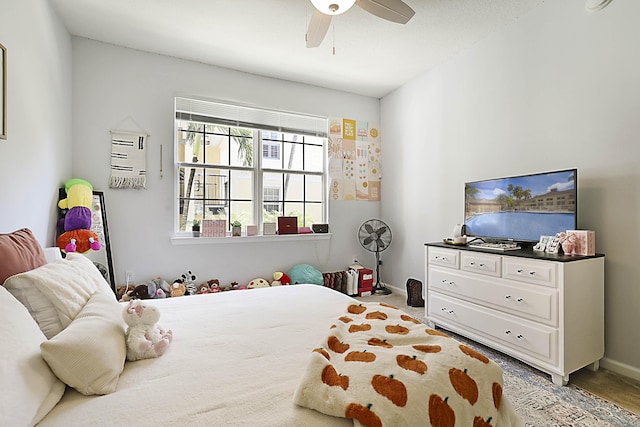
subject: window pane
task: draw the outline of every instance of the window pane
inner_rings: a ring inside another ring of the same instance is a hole
[[[253,173],[250,171],[231,171],[230,195],[231,199],[236,199],[253,200]]]
[[[323,150],[322,146],[309,145],[305,145],[304,160],[304,167],[305,171],[318,172],[323,172],[323,161],[324,157]]]
[[[233,166],[240,166],[251,167],[253,164],[253,133],[250,129],[240,128],[230,128],[231,132],[229,148],[230,152],[230,164]]]
[[[244,229],[246,225],[255,224],[253,216],[253,202],[240,202],[236,201],[231,203],[231,218],[228,223],[235,221],[240,221]]]
[[[285,174],[284,181],[284,201],[300,201],[304,200],[304,175],[296,174]]]
[[[205,181],[204,198],[209,199],[224,200],[228,199],[228,192],[229,170],[208,168],[205,171]]]
[[[323,197],[324,192],[323,187],[323,177],[314,175],[306,175],[305,197],[305,201],[321,202]]]
[[[277,191],[279,195],[279,200],[282,200],[283,190],[282,192],[283,174],[281,173],[263,173],[263,189],[269,188],[273,191]]]
[[[305,207],[305,218],[306,222],[305,225],[310,227],[312,224],[319,223],[323,223],[323,209],[321,203],[307,203]]]
[[[285,141],[284,146],[284,166],[283,166],[285,170],[303,170],[303,149],[302,144],[292,143],[286,143]]]
[[[229,137],[225,135],[211,134],[207,134],[205,141],[205,149],[204,156],[202,160],[203,163],[211,165],[229,165],[229,158],[228,154],[229,150]]]

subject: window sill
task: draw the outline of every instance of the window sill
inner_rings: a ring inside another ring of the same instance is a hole
[[[329,240],[331,237],[331,233],[314,233],[310,234],[296,234],[274,235],[268,235],[225,237],[194,237],[186,235],[177,235],[170,238],[172,245],[214,244],[255,243],[285,242],[294,241],[308,241]]]

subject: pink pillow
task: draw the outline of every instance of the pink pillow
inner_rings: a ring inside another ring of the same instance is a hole
[[[43,249],[29,228],[24,228],[8,234],[0,234],[0,284],[4,282],[10,276],[28,271],[46,264],[46,260]]]

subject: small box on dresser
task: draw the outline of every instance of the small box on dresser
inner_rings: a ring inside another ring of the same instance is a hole
[[[576,243],[575,253],[579,255],[584,255],[591,256],[595,255],[595,231],[589,230],[567,230],[566,235],[574,235],[576,238],[575,245]]]

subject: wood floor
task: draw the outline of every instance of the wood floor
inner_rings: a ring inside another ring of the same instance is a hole
[[[640,415],[640,382],[605,369],[600,368],[596,373],[584,368],[570,375],[570,382],[577,386],[639,415]],[[409,314],[424,318],[424,307],[411,307],[406,304],[406,296],[395,292],[387,296],[379,295],[357,298],[363,301],[382,301],[400,308]]]

